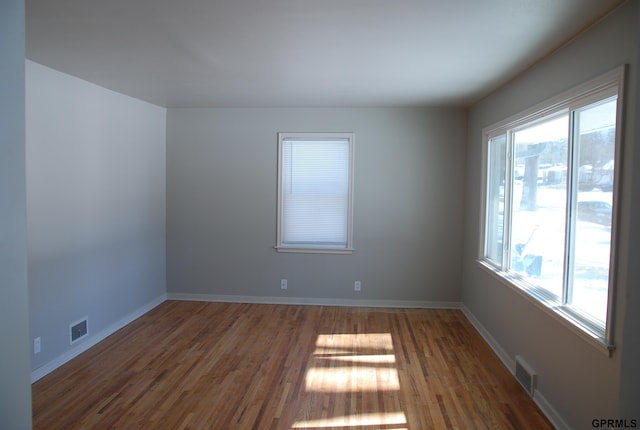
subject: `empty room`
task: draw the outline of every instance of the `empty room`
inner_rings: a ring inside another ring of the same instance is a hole
[[[640,225],[640,129],[640,8],[637,0],[322,0],[200,0],[170,1],[2,0],[0,4],[0,311],[0,429],[40,429],[547,429],[637,428],[640,424]]]

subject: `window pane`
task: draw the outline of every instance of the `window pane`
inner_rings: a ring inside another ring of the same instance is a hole
[[[513,181],[510,268],[533,284],[539,286],[559,300],[563,297],[565,248],[567,185],[568,135],[568,113],[518,130],[514,134],[514,145],[515,149]]]
[[[616,100],[614,99],[578,110],[575,114],[576,132],[576,157],[578,168],[578,184],[575,229],[575,249],[572,276],[572,286],[568,299],[569,303],[604,323],[606,319],[611,239],[615,142]]]
[[[488,152],[488,167],[487,208],[485,230],[485,257],[490,260],[498,266],[502,267],[503,254],[504,210],[505,183],[506,175],[506,147],[507,139],[506,134],[494,138],[489,141]]]
[[[282,215],[283,243],[292,245],[299,244],[332,245],[347,246],[347,231],[349,188],[349,139],[323,140],[310,140],[288,139],[283,142],[282,179]]]

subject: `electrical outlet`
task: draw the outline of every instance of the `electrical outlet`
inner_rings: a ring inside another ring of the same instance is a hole
[[[38,337],[34,339],[33,349],[34,347],[34,354],[37,354],[41,352],[41,339],[42,338]]]
[[[286,290],[288,288],[287,279],[281,279],[281,288],[282,290]]]
[[[361,291],[361,281],[355,281],[354,286],[354,291],[359,292]]]

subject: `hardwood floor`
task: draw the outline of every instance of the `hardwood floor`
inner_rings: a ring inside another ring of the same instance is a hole
[[[549,429],[553,428],[460,311],[243,304],[167,301],[62,367],[33,384],[33,429],[350,429]]]

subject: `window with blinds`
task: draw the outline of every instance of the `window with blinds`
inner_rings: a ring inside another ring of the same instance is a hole
[[[276,250],[288,252],[329,252],[348,253],[352,252],[352,197],[353,133],[278,133],[278,233]]]

